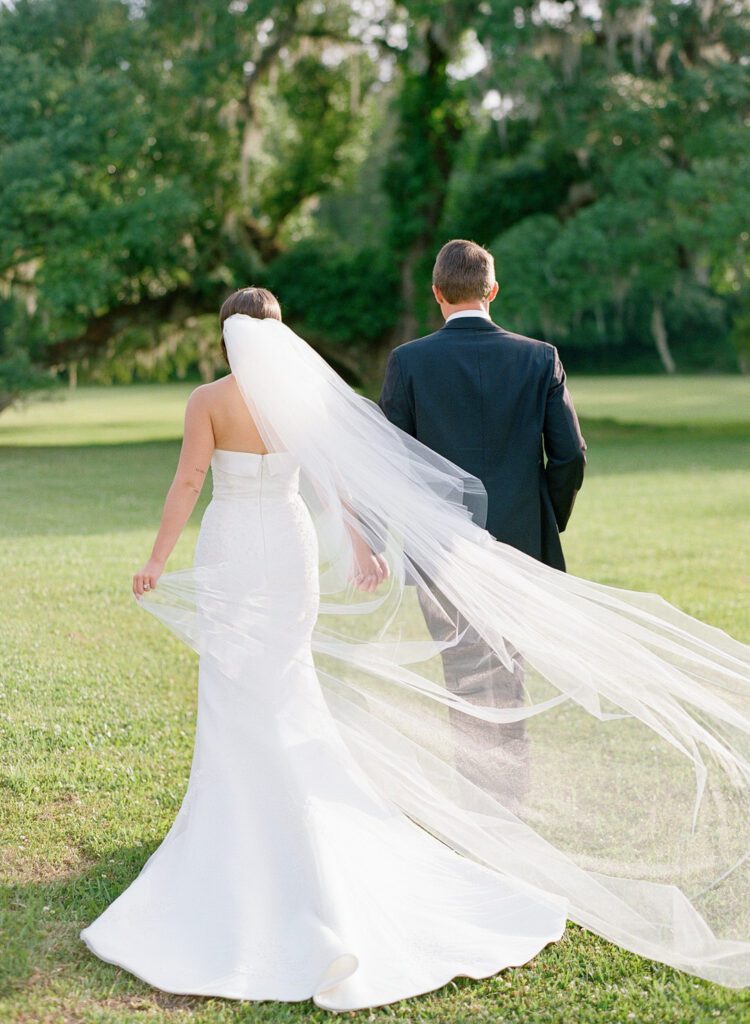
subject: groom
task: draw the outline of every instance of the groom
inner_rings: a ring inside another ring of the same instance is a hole
[[[487,530],[496,538],[557,569],[566,570],[560,537],[567,524],[584,475],[586,448],[556,347],[506,330],[493,322],[488,309],[498,292],[492,255],[473,241],[453,239],[440,249],[433,269],[433,293],[446,322],[437,332],[394,348],[388,360],[379,406],[392,423],[481,480],[488,494]],[[496,725],[451,709],[450,715],[459,739],[458,767],[466,776],[488,787],[509,806],[515,806],[529,788],[528,739],[524,722]],[[509,671],[475,632],[469,629],[459,642],[442,653],[446,687],[473,703],[499,707],[524,705],[524,665],[510,644],[514,668]],[[433,601],[420,590],[420,603],[432,638],[444,641],[467,626],[450,602],[432,585]]]

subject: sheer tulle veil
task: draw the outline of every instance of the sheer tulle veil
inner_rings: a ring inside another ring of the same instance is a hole
[[[634,952],[731,987],[750,986],[750,647],[676,609],[657,595],[613,588],[553,569],[492,538],[483,528],[487,497],[480,482],[391,425],[375,404],[352,390],[306,342],[280,321],[235,314],[224,322],[224,339],[232,372],[269,451],[288,451],[300,465],[300,491],[314,519],[319,543],[321,604],[311,644],[327,704],[352,754],[378,789],[439,841],[515,880],[568,900],[570,920]],[[219,659],[228,678],[250,673],[254,647],[283,636],[284,625],[266,614],[268,588],[254,592],[224,563],[165,573],[140,603],[199,653]],[[353,532],[387,557],[391,575],[373,594],[360,591],[351,583]],[[516,680],[516,688],[497,686],[497,680]],[[247,686],[275,685],[248,677]]]

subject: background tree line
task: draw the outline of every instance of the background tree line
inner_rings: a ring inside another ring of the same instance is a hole
[[[435,325],[428,278],[435,250],[449,236],[471,237],[494,251],[501,288],[494,319],[508,328],[554,341],[576,369],[750,370],[750,266],[746,210],[750,208],[750,12],[743,0],[513,0],[204,0],[199,4],[160,0],[19,0],[0,11],[0,408],[52,381],[161,379],[193,373],[212,378],[219,358],[215,312],[227,292],[246,283],[266,284],[280,295],[286,318],[356,384],[374,385],[390,347]]]

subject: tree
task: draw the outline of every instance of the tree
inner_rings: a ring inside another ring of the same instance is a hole
[[[750,36],[750,13],[726,0],[606,0],[601,6],[533,0],[354,0],[210,0],[190,7],[171,0],[21,0],[0,10],[0,278],[6,303],[0,326],[0,404],[51,377],[93,372],[94,361],[137,365],[184,372],[186,354],[176,357],[180,325],[202,374],[211,375],[210,344],[194,344],[194,334],[231,288],[251,282],[278,286],[292,322],[360,383],[375,383],[391,346],[431,327],[437,314],[429,291],[429,269],[436,249],[450,236],[472,237],[494,249],[501,278],[501,321],[585,352],[611,347],[636,355],[648,341],[666,369],[726,363],[733,340],[740,365],[747,368],[748,236],[742,218],[750,198],[749,89],[744,58]],[[337,323],[309,297],[331,296],[331,279],[349,300]]]
[[[559,10],[557,23],[541,26],[536,6],[525,7],[520,26],[547,72],[530,74],[522,63],[504,84],[500,124],[504,138],[518,138],[510,129],[519,120],[528,124],[527,139],[556,138],[578,162],[579,174],[569,174],[569,194],[556,210],[560,238],[546,249],[541,274],[554,285],[544,304],[546,324],[571,337],[588,316],[600,334],[620,334],[626,304],[648,304],[651,335],[664,368],[672,373],[679,359],[669,338],[668,308],[686,291],[704,290],[707,300],[728,267],[747,260],[747,235],[743,241],[742,213],[750,200],[747,124],[750,85],[742,59],[750,37],[750,14],[728,2],[675,4],[666,0],[650,5],[611,0],[598,11],[571,6]],[[497,248],[509,255],[518,229],[506,223],[498,226]],[[497,29],[491,43],[500,56],[507,50],[507,34]],[[518,275],[540,275],[540,270],[521,259],[514,264]]]
[[[333,67],[320,60],[322,41],[341,32],[341,8],[331,4],[322,15],[315,3],[208,3],[190,11],[167,0],[154,0],[140,9],[115,0],[26,0],[0,13],[2,152],[0,156],[0,270],[8,295],[33,307],[35,322],[45,337],[43,361],[54,368],[101,351],[114,334],[136,324],[156,326],[166,318],[179,321],[213,309],[231,287],[246,281],[283,250],[284,232],[308,200],[334,187],[347,162],[346,144],[357,130],[359,112],[348,104],[347,59]],[[250,143],[259,130],[259,145]]]

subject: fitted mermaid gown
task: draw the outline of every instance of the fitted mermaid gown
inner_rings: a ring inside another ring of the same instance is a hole
[[[212,458],[213,496],[203,516],[195,552],[194,566],[229,565],[247,581],[248,592],[263,595],[266,636],[256,636],[246,649],[242,673],[225,674],[221,660],[208,652],[200,657],[194,755],[185,796],[172,827],[131,884],[79,935],[93,953],[167,992],[253,1000],[312,1001],[327,1010],[342,1011],[382,1005],[439,988],[457,975],[486,978],[509,966],[524,964],[565,931],[567,901],[512,880],[452,849],[418,825],[378,791],[345,744],[328,709],[314,665],[310,641],[319,606],[317,535],[299,489],[299,465],[290,453],[253,454],[216,449]]]

